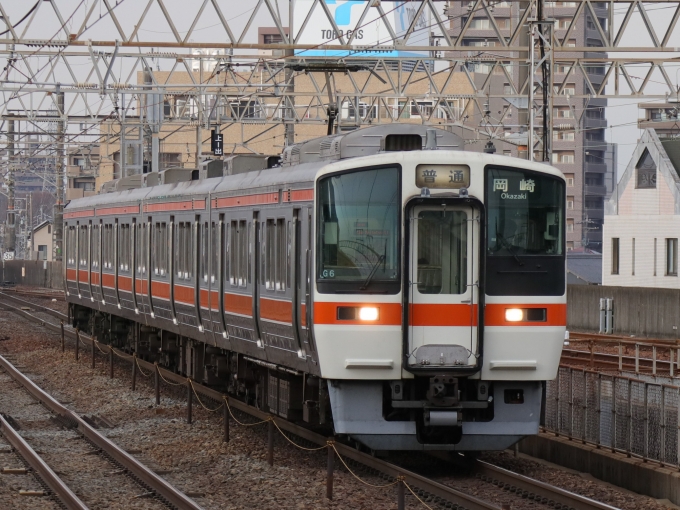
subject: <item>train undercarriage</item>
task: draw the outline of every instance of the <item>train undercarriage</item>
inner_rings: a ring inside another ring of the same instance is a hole
[[[259,409],[328,433],[344,436],[374,451],[405,450],[444,450],[481,451],[507,448],[526,435],[537,432],[544,392],[540,382],[514,381],[498,381],[492,382],[440,373],[393,381],[356,380],[327,380],[224,349],[168,331],[72,303],[70,310],[73,326],[91,334],[101,341],[201,383],[223,391]]]

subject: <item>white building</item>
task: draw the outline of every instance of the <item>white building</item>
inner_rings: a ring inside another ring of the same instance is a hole
[[[609,286],[648,287],[657,288],[680,288],[680,281],[678,277],[678,239],[680,235],[680,139],[660,139],[653,129],[645,129],[632,157],[613,194],[606,204],[603,234],[602,284]]]

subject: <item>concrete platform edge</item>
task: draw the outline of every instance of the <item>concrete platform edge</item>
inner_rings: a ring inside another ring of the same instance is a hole
[[[541,433],[536,436],[530,436],[519,442],[519,452],[571,469],[589,474],[601,480],[656,499],[667,499],[676,505],[680,505],[680,471],[672,466],[662,467],[657,463],[647,462],[634,458],[629,458],[624,454],[612,452],[563,437],[548,433]]]

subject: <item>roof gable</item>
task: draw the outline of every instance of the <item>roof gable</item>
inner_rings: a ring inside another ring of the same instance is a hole
[[[643,133],[628,164],[615,189],[605,206],[605,215],[627,214],[631,209],[628,203],[635,194],[654,193],[655,189],[666,194],[670,193],[673,198],[673,214],[680,214],[680,178],[677,170],[667,152],[665,147],[654,130],[649,128]],[[658,202],[658,195],[648,197],[646,200]],[[637,213],[646,214],[638,209]]]

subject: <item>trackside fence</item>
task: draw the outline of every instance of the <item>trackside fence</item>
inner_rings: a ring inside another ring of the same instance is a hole
[[[680,467],[679,449],[680,413],[680,387],[651,382],[624,376],[598,373],[587,369],[560,367],[556,379],[547,383],[545,414],[545,430],[550,432],[615,452],[625,453],[630,456],[659,462],[663,465]]]

